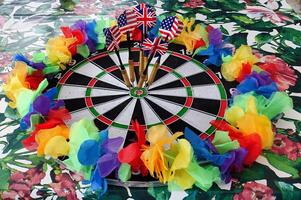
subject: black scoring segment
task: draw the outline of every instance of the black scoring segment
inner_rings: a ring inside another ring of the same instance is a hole
[[[90,82],[92,78],[75,72],[74,71],[66,81],[65,84],[77,85],[86,86],[87,86],[89,82]]]
[[[78,98],[74,99],[65,99],[63,100],[65,104],[65,106],[69,112],[71,112],[84,108],[86,108],[85,98]]]
[[[161,99],[166,100],[172,103],[176,103],[181,105],[185,105],[186,99],[186,97],[180,97],[174,96],[162,95],[152,94],[150,95]]]
[[[140,123],[138,124],[145,124],[145,122],[142,109],[141,103],[140,99],[137,99],[137,100],[134,110],[132,117],[132,120],[136,120]]]
[[[132,102],[132,98],[130,98],[126,100],[117,106],[108,111],[109,112],[104,113],[104,116],[113,121],[119,114],[122,114],[122,110],[130,103],[131,100]]]
[[[188,61],[184,59],[177,56],[171,55],[163,62],[165,63],[162,63],[162,65],[167,66],[173,69],[175,69],[183,64],[187,62]]]
[[[104,130],[109,127],[107,126],[109,125],[107,125],[99,120],[99,119],[96,118],[92,121],[94,121],[94,123],[98,129],[99,130]]]
[[[191,107],[196,109],[202,111],[215,115],[217,115],[219,111],[220,105],[220,100],[207,99],[195,98],[194,97],[193,102]]]
[[[173,116],[173,114],[169,112],[162,107],[153,102],[147,98],[145,98],[146,101],[161,120],[164,120],[169,118]]]
[[[215,84],[214,82],[208,74],[204,72],[202,72],[188,77],[186,77],[189,82],[192,86],[202,85],[211,84]]]
[[[96,59],[90,62],[93,62],[97,64],[99,66],[104,69],[107,69],[108,68],[116,65],[114,61],[113,61],[109,55],[107,55]]]
[[[119,87],[120,86],[113,85],[106,82],[100,81],[102,80],[97,80],[97,81],[93,87],[102,88],[113,89],[120,90],[124,90],[126,91],[127,89]]]

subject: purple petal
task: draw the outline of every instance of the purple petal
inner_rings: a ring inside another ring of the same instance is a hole
[[[108,153],[100,157],[97,163],[97,164],[99,171],[101,177],[105,177],[112,173],[113,170],[117,168],[120,164],[117,157],[117,153]]]
[[[117,138],[108,139],[105,143],[104,141],[103,147],[107,153],[117,153],[124,140],[122,137],[115,137]]]
[[[75,22],[75,24],[70,27],[74,30],[77,29],[78,29],[82,31],[85,31],[86,26],[86,22],[83,20],[79,20]]]
[[[209,33],[209,43],[213,45],[218,45],[222,44],[222,34],[220,30],[220,29],[217,28],[212,30]]]
[[[38,96],[36,100],[33,103],[33,109],[37,112],[41,113],[43,115],[47,115],[50,109],[51,101],[49,98],[43,95],[39,95],[41,96]]]
[[[90,52],[95,52],[96,50],[95,46],[92,40],[88,39],[86,42],[86,44],[88,47]]]

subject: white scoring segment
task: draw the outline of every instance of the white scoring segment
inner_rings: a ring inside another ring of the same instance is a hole
[[[205,71],[196,64],[197,63],[191,62],[187,62],[183,64],[175,69],[175,71],[182,75],[184,77],[186,77],[194,75]]]
[[[134,110],[137,100],[138,99],[132,99],[130,103],[124,108],[114,120],[114,122],[117,122],[118,123],[127,125],[131,123],[131,121]]]
[[[104,71],[104,70],[99,67],[95,64],[91,62],[87,62],[78,68],[74,70],[75,72],[92,78],[96,78],[97,75]],[[106,74],[98,79],[104,82],[118,86],[122,88],[127,89],[126,85],[118,79],[113,76],[109,74]]]
[[[150,100],[156,104],[160,106],[165,109],[171,113],[175,115],[176,114],[180,111],[183,107],[171,102],[164,100],[162,100],[159,98],[151,96],[147,96],[146,98]]]
[[[180,118],[192,126],[201,131],[204,132],[208,129],[210,122],[211,121],[215,119],[217,119],[216,118],[210,115],[200,112],[190,109]]]
[[[92,63],[87,61],[88,62],[83,63],[81,66],[74,70],[77,73],[93,78],[98,74],[104,71],[96,65]]]
[[[185,88],[181,87],[179,88],[164,89],[158,90],[153,90],[149,91],[150,96],[151,95],[153,94],[160,95],[172,96],[183,97],[187,97],[187,92]]]
[[[94,107],[100,115],[101,115],[109,111],[110,110],[111,110],[123,102],[130,98],[129,96],[124,96],[126,97],[121,97],[108,102],[102,103],[99,104],[95,106],[94,104]]]
[[[62,99],[62,100],[66,99],[70,99],[83,98],[85,97],[85,95],[87,88],[82,86],[76,86],[66,85],[62,85],[62,86],[59,92],[58,99]]]
[[[122,90],[106,89],[96,88],[92,88],[91,95],[89,96],[94,97],[110,96],[119,95],[125,95],[129,93],[130,92]]]
[[[148,88],[151,89],[159,86],[165,84],[178,80],[178,77],[177,77],[170,73],[168,73],[168,74],[157,80]]]
[[[213,84],[209,85],[195,86],[192,87],[193,93],[193,97],[196,98],[209,99],[220,100],[221,98],[219,90],[217,86]]]
[[[140,100],[143,113],[144,119],[145,119],[145,123],[148,125],[160,123],[161,121],[159,117],[157,115],[149,105],[144,99],[142,99]]]
[[[107,73],[108,74],[106,74],[98,79],[100,80],[107,83],[118,86],[119,87],[126,89],[128,89],[126,85],[118,79],[111,75]]]

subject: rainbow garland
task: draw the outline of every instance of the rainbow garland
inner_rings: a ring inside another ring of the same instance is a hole
[[[185,45],[188,52],[192,52],[196,55],[208,56],[204,64],[221,66],[221,73],[226,80],[240,82],[233,92],[229,107],[226,112],[224,120],[211,122],[217,129],[214,135],[208,138],[201,138],[188,128],[171,136],[163,125],[153,126],[146,133],[137,121],[132,122],[138,140],[121,149],[123,138],[108,138],[107,129],[99,132],[93,122],[85,119],[73,123],[69,128],[65,122],[70,120],[71,116],[61,100],[56,100],[57,88],[46,89],[49,84],[45,75],[55,73],[62,69],[71,61],[73,56],[77,54],[87,57],[92,53],[105,47],[105,37],[102,30],[116,24],[117,21],[101,19],[90,22],[78,21],[72,27],[61,27],[63,35],[49,39],[46,45],[46,55],[41,52],[33,54],[31,61],[21,55],[15,55],[15,66],[9,76],[8,80],[3,86],[3,90],[10,101],[8,105],[16,110],[20,118],[20,128],[27,131],[28,137],[23,142],[24,147],[29,150],[36,150],[38,156],[49,156],[55,159],[61,156],[69,156],[63,161],[67,168],[78,172],[91,182],[92,189],[105,193],[107,189],[106,177],[116,170],[121,182],[125,182],[131,178],[131,174],[139,172],[143,176],[150,175],[163,183],[167,183],[169,190],[184,190],[196,186],[206,191],[217,181],[229,182],[231,178],[231,172],[240,172],[244,166],[250,166],[260,154],[262,150],[271,148],[274,136],[272,120],[277,118],[280,114],[292,108],[292,101],[285,91],[290,86],[294,85],[297,78],[293,70],[282,60],[272,55],[263,56],[245,45],[237,49],[223,41],[223,36],[219,29],[195,23],[194,19],[181,19],[185,27],[181,33],[173,42],[179,44]],[[158,35],[160,20],[157,18],[157,26],[149,31],[149,37]],[[142,33],[136,28],[132,33],[132,38]]]

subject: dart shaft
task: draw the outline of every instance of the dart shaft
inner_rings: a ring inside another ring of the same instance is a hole
[[[128,46],[129,58],[128,62],[129,64],[129,69],[130,81],[133,82],[134,82],[136,77],[135,76],[134,66],[133,57],[131,49],[130,33],[128,30],[127,35],[127,42]]]
[[[124,69],[125,70],[121,70],[121,73],[123,78],[126,85],[126,86],[130,88],[132,85],[131,84],[126,70]]]
[[[120,65],[120,70],[124,81],[126,85],[126,86],[130,88],[132,86],[129,80],[129,78],[126,70],[123,64],[118,50],[115,48],[115,52],[118,58]]]
[[[148,80],[147,85],[150,86],[153,82],[154,80],[160,65],[160,57],[159,57],[154,65],[150,76]]]
[[[146,77],[146,75],[142,74],[141,73],[137,87],[139,88],[143,88],[142,87],[145,81]]]
[[[140,53],[139,62],[140,60],[139,69],[139,74],[142,74],[145,66],[144,62],[145,60],[144,59],[143,50],[141,50]]]

